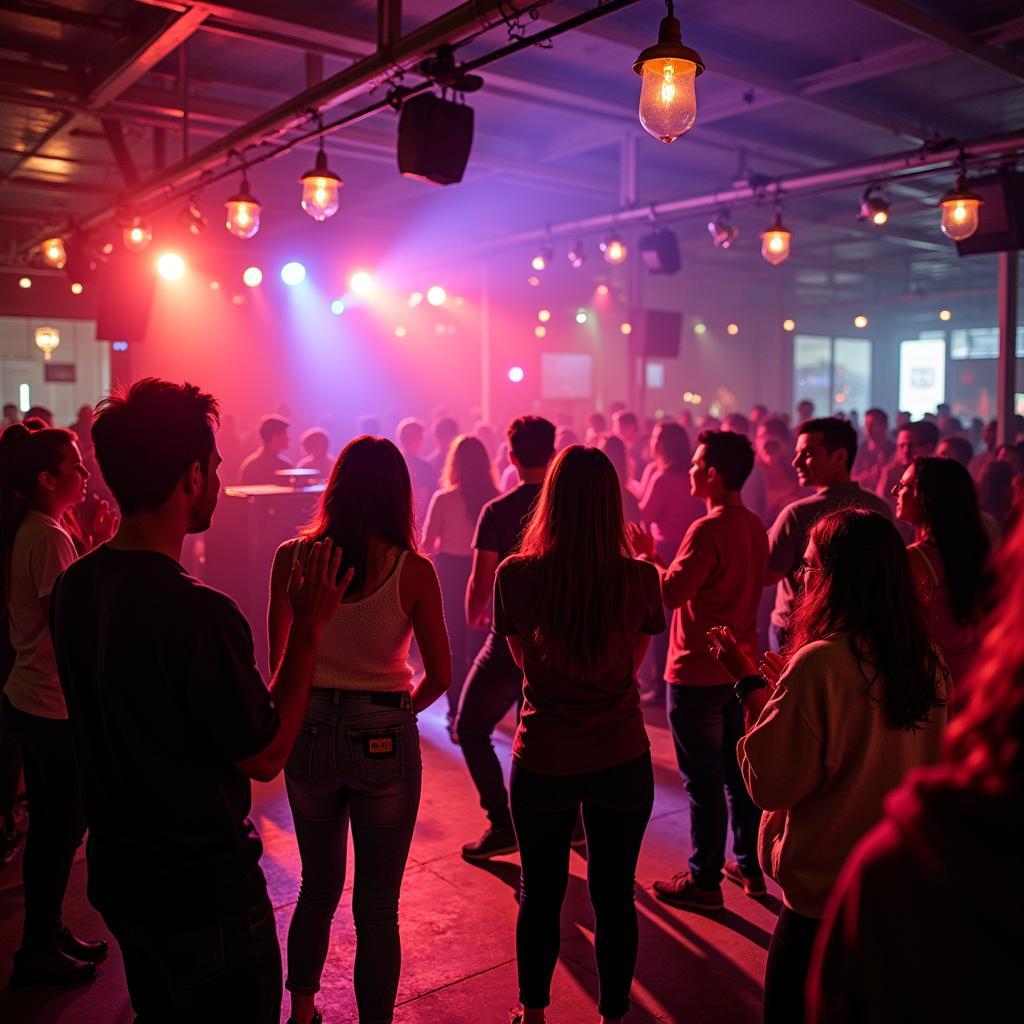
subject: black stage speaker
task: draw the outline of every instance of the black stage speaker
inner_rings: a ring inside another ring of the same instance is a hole
[[[679,311],[639,310],[633,313],[631,321],[633,328],[630,338],[631,350],[634,355],[655,358],[678,358],[680,354],[680,345],[683,316]]]
[[[467,164],[473,139],[474,111],[468,106],[442,99],[430,92],[404,102],[399,120],[397,155],[399,169],[402,175],[445,185],[460,182]]]
[[[266,628],[270,572],[275,551],[280,544],[295,536],[300,526],[309,519],[319,495],[325,488],[321,485],[291,489],[274,485],[225,487],[220,498],[210,530],[204,534],[205,560],[199,575],[209,585],[225,593],[235,601],[249,622],[253,633],[257,665],[266,674],[268,670],[267,632]]]
[[[144,262],[137,254],[122,253],[112,256],[99,273],[99,289],[97,315],[97,340],[139,342],[143,340],[147,327],[155,286],[155,278],[148,260]]]
[[[1017,172],[1006,171],[990,177],[970,182],[969,190],[981,196],[983,200],[979,213],[979,228],[973,236],[956,244],[959,255],[1019,250],[1024,248],[1024,175]]]
[[[653,274],[674,274],[681,269],[681,256],[677,237],[673,232],[666,230],[658,230],[639,238],[640,253],[645,266]]]

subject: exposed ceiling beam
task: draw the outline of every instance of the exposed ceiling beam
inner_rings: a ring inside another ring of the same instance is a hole
[[[981,63],[997,69],[1019,80],[1024,80],[1024,62],[1005,49],[979,40],[901,0],[853,0],[858,4],[918,34],[941,42]]]

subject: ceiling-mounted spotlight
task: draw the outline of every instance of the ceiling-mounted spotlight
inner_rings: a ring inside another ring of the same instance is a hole
[[[762,257],[773,266],[777,266],[786,260],[790,254],[792,232],[787,229],[782,222],[781,211],[777,210],[773,222],[766,230],[761,233],[762,244],[761,251]]]
[[[208,220],[199,208],[195,196],[189,200],[188,206],[183,209],[179,215],[179,221],[190,234],[198,236],[204,232],[208,225]]]
[[[574,269],[579,269],[584,265],[585,259],[585,250],[581,241],[576,241],[569,249],[567,256],[570,266]]]
[[[536,271],[543,271],[551,265],[553,258],[553,249],[549,246],[543,246],[531,260],[531,266]]]
[[[667,16],[660,22],[658,42],[640,53],[633,65],[634,71],[642,77],[639,118],[646,131],[663,142],[671,142],[691,128],[696,117],[695,78],[704,71],[703,61],[696,51],[682,44],[680,22],[674,15],[673,0],[666,0]]]
[[[716,218],[708,223],[707,227],[715,247],[727,250],[732,246],[740,234],[739,229],[732,224],[726,211],[722,211]]]
[[[862,197],[858,219],[864,221],[868,221],[877,226],[882,226],[888,221],[891,204],[877,194],[878,189],[873,186],[867,189]]]
[[[124,247],[128,250],[134,252],[141,252],[152,242],[152,231],[147,221],[140,217],[136,216],[131,218],[124,224],[122,238]]]
[[[953,190],[945,194],[940,201],[941,212],[941,231],[953,241],[960,242],[971,237],[978,230],[980,215],[980,207],[983,201],[980,195],[970,191],[963,159],[961,158],[955,186]]]
[[[243,239],[249,239],[259,231],[260,223],[261,205],[251,192],[244,167],[241,184],[238,192],[226,202],[226,215],[225,228],[234,236]]]
[[[612,265],[620,265],[625,261],[628,255],[628,249],[624,242],[616,235],[610,235],[600,242],[600,249],[606,262]]]
[[[58,269],[63,269],[67,261],[67,255],[63,239],[59,237],[53,237],[44,241],[40,249],[40,253],[44,262],[51,267]]]
[[[321,135],[315,164],[313,168],[303,174],[299,181],[302,186],[301,207],[314,221],[321,222],[333,216],[337,211],[339,204],[339,191],[343,180],[329,169]]]

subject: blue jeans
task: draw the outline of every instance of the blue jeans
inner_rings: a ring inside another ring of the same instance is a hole
[[[679,766],[689,795],[692,851],[689,866],[695,882],[704,889],[713,889],[720,884],[725,857],[727,833],[731,808],[734,853],[743,874],[754,875],[762,873],[757,858],[757,842],[761,813],[748,794],[740,772],[736,755],[736,745],[744,733],[742,710],[731,685],[701,686],[669,685],[667,702],[668,718]]]
[[[512,823],[502,768],[494,749],[492,735],[497,725],[513,706],[522,708],[523,672],[513,661],[506,639],[491,631],[475,660],[464,685],[456,723],[456,731],[466,764],[480,797],[480,803],[494,828],[510,828]]]
[[[288,935],[288,990],[302,994],[317,993],[328,948],[332,920],[345,884],[348,829],[351,822],[355,859],[353,910],[356,933],[354,984],[360,1024],[391,1024],[401,967],[401,951],[398,918],[399,895],[419,805],[422,768],[416,719],[408,694],[357,694],[350,691],[314,689],[309,698],[305,720],[286,766],[286,783],[301,860],[301,887]]]
[[[776,653],[782,653],[789,639],[790,629],[778,626],[774,623],[770,623],[769,628],[769,646],[772,651]]]
[[[514,763],[510,783],[512,812],[521,856],[521,883],[516,942],[520,1000],[526,1008],[544,1008],[550,1003],[550,984],[561,947],[560,916],[568,881],[571,838],[581,809],[586,832],[588,889],[595,916],[595,950],[599,979],[599,1013],[612,1019],[624,1016],[629,1008],[629,994],[637,957],[638,929],[634,900],[634,876],[643,836],[653,807],[654,785],[650,753],[596,772],[557,776],[534,773]]]
[[[198,1024],[220,1024],[225,1021],[246,1021],[255,1024],[279,1024],[281,1003],[281,962],[273,907],[265,893],[252,907],[242,913],[215,918],[203,924],[166,927],[110,915],[103,915],[121,950],[131,1004],[137,1016],[135,1024],[178,1024],[184,1020]]]

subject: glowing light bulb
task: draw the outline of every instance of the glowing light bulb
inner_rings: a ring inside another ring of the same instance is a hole
[[[52,358],[53,351],[60,345],[60,334],[57,328],[47,326],[36,328],[35,335],[35,344],[43,354],[45,361],[49,362]]]
[[[211,280],[209,285],[212,290],[216,291],[220,290],[220,285],[219,281],[215,280]]]
[[[773,266],[779,265],[789,257],[791,244],[792,233],[783,224],[780,213],[777,213],[773,222],[766,230],[761,233],[762,244],[761,253],[763,258]]]
[[[78,282],[72,282],[70,285],[70,290],[72,294],[76,295],[80,295],[84,291],[84,287],[82,283]]]
[[[980,196],[968,190],[966,177],[961,171],[954,190],[948,193],[940,200],[941,214],[941,229],[945,235],[954,241],[963,241],[974,235],[978,228],[980,220],[980,208],[982,201]]]
[[[537,325],[534,330],[535,336],[538,338],[543,338],[546,336],[547,332],[546,328],[541,325]]]
[[[619,265],[624,262],[628,254],[628,250],[625,244],[617,236],[613,236],[600,243],[600,248],[606,262],[612,265]]]
[[[244,270],[242,277],[244,284],[250,288],[254,288],[260,285],[263,279],[263,274],[261,268],[254,266],[250,266]]]
[[[731,336],[738,335],[739,331],[739,326],[735,323],[729,323],[727,326],[727,333]]]
[[[32,280],[28,277],[21,277],[18,282],[19,287],[23,289],[28,289],[32,287]]]
[[[597,296],[604,298],[609,294],[609,287],[605,284],[599,284],[595,290]]]
[[[706,333],[707,329],[706,325],[702,322],[698,321],[694,325],[693,329],[695,334],[702,336]]]
[[[409,308],[414,308],[421,304],[424,298],[422,291],[413,291],[408,298],[408,304]]]
[[[862,197],[858,220],[867,220],[876,226],[881,226],[888,222],[891,204],[879,196],[875,187],[869,187]]]
[[[395,336],[399,338],[404,338],[407,334],[407,329],[403,326],[400,325],[395,327],[394,332]]]
[[[853,323],[856,328],[861,329],[868,327],[868,317],[864,315],[857,315],[854,319]]]
[[[350,279],[350,288],[355,294],[365,298],[371,295],[374,290],[374,283],[372,275],[368,271],[361,270],[354,273]]]
[[[639,119],[645,130],[659,140],[669,144],[692,127],[696,118],[695,78],[704,71],[703,63],[696,51],[682,45],[680,22],[671,15],[661,20],[657,44],[644,50],[633,64],[634,71],[641,75],[641,91],[639,105]]]
[[[435,285],[428,289],[426,297],[429,304],[436,307],[442,306],[445,302],[447,297],[445,289],[441,286]]]
[[[247,180],[243,177],[242,183],[238,193],[227,201],[225,228],[233,235],[241,239],[248,239],[252,237],[258,232],[260,227],[261,205],[251,192]]]
[[[532,258],[531,263],[532,268],[536,271],[543,271],[551,264],[553,257],[553,251],[550,247],[546,246],[541,248],[537,254]]]
[[[581,308],[577,313],[575,317],[577,323],[581,325],[586,324],[588,320],[588,315],[586,311]]]
[[[53,237],[43,242],[41,249],[41,254],[44,261],[48,265],[57,269],[61,269],[66,265],[67,257],[65,246],[63,240],[58,237]]]
[[[952,319],[952,312],[947,309],[940,310],[938,315],[940,320],[947,322]]]
[[[793,332],[796,326],[796,322],[792,319],[787,318],[787,319],[783,321],[783,329],[788,332]]]
[[[548,322],[551,318],[551,312],[546,309],[540,309],[537,314],[537,318],[540,322],[544,323]]]
[[[330,308],[333,315],[340,316],[345,312],[345,305],[342,299],[336,299],[331,302]]]
[[[148,224],[139,218],[135,218],[132,222],[124,228],[122,240],[125,248],[133,252],[141,252],[152,242],[152,232]]]
[[[185,271],[185,263],[181,256],[176,253],[170,252],[165,252],[157,259],[157,270],[160,276],[166,280],[171,281],[179,280],[183,275]]]
[[[283,283],[291,287],[297,286],[305,280],[306,274],[306,268],[299,262],[293,261],[284,265],[280,271],[280,275]]]
[[[514,366],[508,370],[508,379],[513,383],[518,383],[522,382],[525,376],[524,370],[520,367]]]
[[[527,280],[528,284],[532,287],[537,287],[540,283],[540,279],[535,276],[530,276]]]
[[[624,335],[630,335],[633,329],[632,324],[628,322],[623,322],[620,326],[620,332]]]
[[[321,222],[333,216],[337,211],[339,204],[339,191],[343,181],[328,168],[326,155],[321,145],[314,168],[303,175],[299,180],[302,187],[301,208],[316,221]]]

